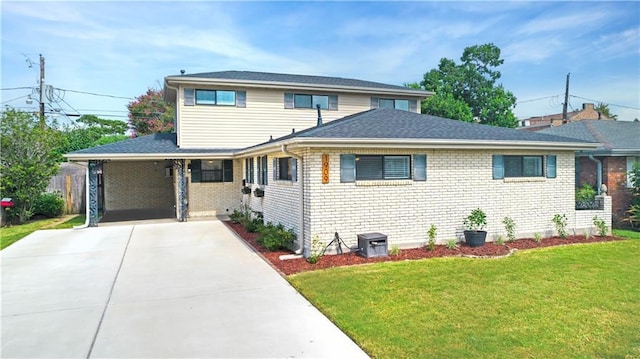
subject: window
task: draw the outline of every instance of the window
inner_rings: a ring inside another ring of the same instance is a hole
[[[338,95],[325,95],[303,94],[284,93],[284,101],[285,109],[291,109],[295,108],[302,109],[316,109],[319,104],[321,109],[330,110],[338,110]]]
[[[246,183],[254,183],[254,158],[249,158],[245,159],[245,177]]]
[[[539,155],[493,155],[493,178],[497,179],[519,177],[539,177],[556,178],[556,155],[547,155],[545,160],[545,156]],[[543,172],[544,161],[546,163],[546,171]]]
[[[281,158],[273,158],[273,179],[275,180],[290,181],[297,182],[297,159],[290,157],[285,157]]]
[[[356,155],[355,160],[355,164],[356,180],[370,180],[393,179],[409,179],[411,174],[410,169],[410,156],[406,155],[396,156],[362,155]]]
[[[257,158],[257,167],[258,165],[257,174],[258,178],[257,179],[259,184],[263,185],[267,185],[268,183],[268,171],[267,162],[268,160],[266,155]]]
[[[209,105],[232,106],[236,106],[236,92],[227,90],[209,90],[195,89],[195,103],[199,105]]]
[[[191,183],[204,182],[233,182],[233,160],[191,160]]]
[[[287,157],[285,158],[279,158],[277,164],[277,170],[278,168],[277,175],[278,173],[277,178],[279,180],[291,180],[292,178],[291,165],[292,159],[291,157]]]
[[[639,167],[640,165],[640,157],[627,157],[627,188],[631,188],[633,187],[633,183],[631,181],[631,172],[633,168],[634,163],[638,163]]]
[[[380,98],[379,101],[379,107],[382,108],[393,108],[401,110],[409,111],[409,100],[393,99],[384,99]]]
[[[329,109],[329,96],[323,95],[314,95],[294,94],[294,108],[311,108],[315,109],[319,104],[321,109]]]

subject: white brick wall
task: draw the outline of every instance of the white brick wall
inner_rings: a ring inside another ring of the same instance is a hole
[[[402,247],[413,247],[425,244],[429,226],[434,223],[438,229],[438,242],[442,243],[451,238],[462,239],[463,219],[475,208],[480,207],[487,213],[489,240],[505,233],[502,219],[508,215],[515,221],[517,237],[530,236],[535,232],[551,236],[553,229],[551,219],[555,213],[567,215],[570,228],[576,228],[576,217],[574,207],[574,154],[570,151],[509,151],[441,150],[414,151],[398,150],[332,150],[308,153],[305,159],[305,213],[308,226],[305,230],[305,239],[316,235],[328,243],[332,238],[336,230],[347,243],[356,245],[358,233],[380,232],[389,236],[389,246],[396,244]],[[427,182],[404,181],[357,183],[340,183],[340,157],[341,153],[374,154],[427,154]],[[493,180],[492,175],[492,154],[532,155],[557,154],[557,179],[542,178]],[[321,184],[321,153],[330,153],[330,184]]]
[[[596,198],[603,201],[604,205],[602,210],[576,210],[575,212],[576,216],[575,223],[573,230],[576,235],[580,235],[584,233],[585,230],[590,230],[591,234],[597,233],[592,219],[596,216],[600,219],[604,219],[607,226],[609,234],[611,233],[612,221],[612,200],[611,196],[597,196]]]

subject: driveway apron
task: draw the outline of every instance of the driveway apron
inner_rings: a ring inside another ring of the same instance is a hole
[[[179,223],[123,225],[73,230],[38,231],[2,251],[2,357],[129,358],[297,357],[367,357],[363,351],[300,295],[279,275],[220,222],[215,220]]]

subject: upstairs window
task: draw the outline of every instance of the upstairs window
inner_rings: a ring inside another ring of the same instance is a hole
[[[326,95],[304,94],[285,93],[284,102],[286,110],[295,108],[300,109],[316,109],[319,104],[321,109],[328,110],[338,110],[338,95]]]
[[[399,99],[381,98],[375,97],[371,97],[371,108],[392,108],[400,110],[415,112],[417,111],[417,100]]]
[[[231,106],[236,106],[236,92],[227,90],[207,90],[195,89],[195,101],[197,105],[208,105]]]

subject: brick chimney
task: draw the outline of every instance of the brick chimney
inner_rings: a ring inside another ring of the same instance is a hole
[[[592,103],[583,103],[582,108],[583,106],[583,110],[594,110],[594,104]]]

